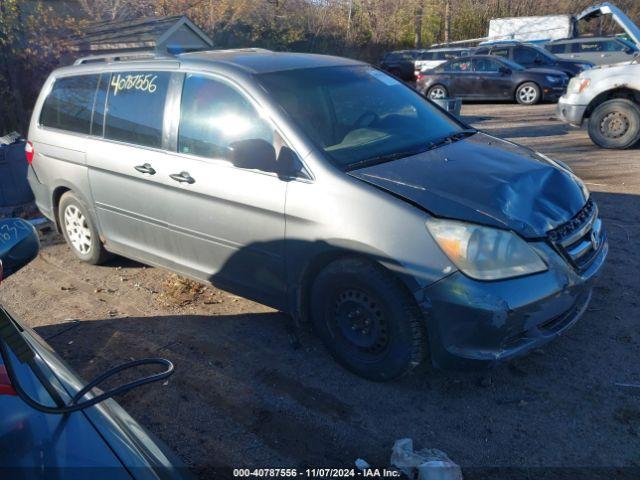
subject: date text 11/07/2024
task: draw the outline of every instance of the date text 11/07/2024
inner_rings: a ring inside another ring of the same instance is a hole
[[[256,469],[233,469],[233,476],[239,478],[257,477],[260,478],[275,478],[273,477],[290,478],[302,477],[309,478],[355,478],[359,477],[366,478],[399,478],[401,474],[400,470],[390,469],[368,468],[361,470],[350,468],[345,469],[335,468],[310,468],[302,470],[297,469],[267,468],[258,468]]]

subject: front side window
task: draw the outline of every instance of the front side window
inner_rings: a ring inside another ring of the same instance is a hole
[[[183,88],[178,139],[178,152],[210,158],[227,159],[233,144],[240,141],[258,139],[273,143],[273,128],[262,118],[250,102],[235,89],[225,83],[208,78],[189,74],[185,79]]]
[[[39,121],[42,126],[56,128],[76,133],[89,134],[94,100],[99,79],[99,75],[86,75],[57,79],[43,105]]]
[[[105,138],[148,147],[160,148],[162,144],[162,138],[164,109],[170,76],[168,72],[139,71],[135,72],[112,72],[109,84],[105,125]]]
[[[367,66],[336,66],[282,71],[257,75],[258,80],[271,96],[276,104],[286,111],[290,118],[333,163],[343,168],[351,168],[360,162],[377,161],[386,156],[405,156],[428,148],[431,142],[460,131],[462,127],[457,121],[440,111],[417,92],[387,74]]]
[[[602,42],[602,51],[607,52],[612,52],[623,51],[626,47],[621,43],[614,40],[609,40],[607,41]]]

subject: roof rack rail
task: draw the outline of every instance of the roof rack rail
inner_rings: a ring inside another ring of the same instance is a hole
[[[130,52],[114,53],[107,54],[93,55],[79,58],[75,60],[74,65],[80,65],[90,63],[123,61],[130,60],[150,58],[156,58],[165,57],[169,55],[159,55],[158,53],[150,51],[134,51]]]

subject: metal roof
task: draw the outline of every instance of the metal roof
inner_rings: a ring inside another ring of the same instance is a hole
[[[285,52],[277,52],[261,49],[235,49],[233,50],[212,50],[182,54],[175,56],[179,61],[205,63],[216,63],[237,68],[252,73],[264,73],[287,70],[336,66],[362,65],[363,62],[346,58],[326,55]]]
[[[178,16],[155,17],[129,20],[104,21],[91,24],[84,28],[79,35],[71,39],[77,47],[84,46],[89,46],[88,50],[95,51],[109,50],[118,48],[123,49],[131,48],[136,49],[147,48],[152,49],[184,24],[211,48],[213,42],[205,33],[185,16]]]

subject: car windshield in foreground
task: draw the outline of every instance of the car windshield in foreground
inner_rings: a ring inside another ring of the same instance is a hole
[[[394,78],[372,67],[359,65],[290,70],[258,75],[259,81],[275,100],[318,147],[339,167],[348,169],[354,166],[393,160],[429,149],[433,143],[464,130],[461,124],[440,110],[413,90]]]

